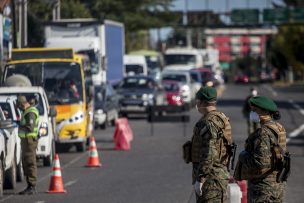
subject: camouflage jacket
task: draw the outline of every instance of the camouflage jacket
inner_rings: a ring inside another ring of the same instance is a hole
[[[200,181],[200,177],[207,177],[221,179],[229,179],[229,173],[226,165],[220,159],[220,150],[218,149],[219,143],[224,139],[222,134],[224,123],[218,116],[213,115],[209,113],[200,119],[196,124],[193,131],[192,144],[192,151],[191,153],[193,165],[193,179]]]

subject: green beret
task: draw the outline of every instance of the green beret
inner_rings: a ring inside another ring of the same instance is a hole
[[[256,97],[252,97],[249,101],[251,105],[255,106],[268,111],[273,112],[277,111],[277,106],[272,99],[269,98],[264,96],[254,96]]]
[[[215,88],[211,87],[201,87],[197,93],[196,94],[196,99],[203,101],[215,101],[217,97],[217,92]]]

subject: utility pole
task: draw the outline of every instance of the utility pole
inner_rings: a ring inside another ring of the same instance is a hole
[[[19,48],[26,47],[28,43],[27,33],[28,29],[27,14],[27,9],[28,1],[26,0],[17,0],[17,8],[18,12],[17,17],[18,26],[17,37],[17,47]]]
[[[61,16],[60,10],[61,4],[60,0],[55,0],[55,2],[53,2],[53,9],[52,11],[53,21],[58,20],[62,17]]]
[[[183,15],[183,24],[186,28],[186,43],[187,47],[190,47],[188,48],[192,47],[191,29],[188,26],[188,0],[185,0],[185,5]]]

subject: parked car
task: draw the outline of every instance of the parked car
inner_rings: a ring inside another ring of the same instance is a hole
[[[182,87],[181,90],[184,101],[189,104],[193,101],[194,101],[196,92],[197,92],[197,88],[195,88],[195,83],[193,79],[192,79],[189,71],[172,70],[166,69],[162,72],[162,80],[173,80],[182,83]]]
[[[152,78],[148,76],[130,76],[123,79],[117,89],[117,92],[120,96],[120,112],[123,116],[127,116],[129,114],[146,113],[149,106],[158,105],[163,105],[167,104],[166,99],[166,95],[164,90],[159,83],[158,83]]]
[[[166,92],[166,96],[168,104],[169,105],[173,105],[180,106],[184,104],[185,103],[183,98],[181,90],[182,88],[182,84],[176,81],[168,80],[163,80],[162,82],[162,86],[163,86]]]
[[[216,86],[218,83],[213,72],[210,69],[206,68],[195,68],[197,69],[193,69],[192,68],[191,73],[199,73],[200,76],[198,80],[200,80],[202,86]]]
[[[17,170],[17,159],[20,160],[20,154],[16,153],[17,149],[16,128],[16,126],[11,119],[6,119],[6,118],[1,108],[0,109],[0,136],[2,141],[0,141],[1,145],[3,146],[0,148],[5,150],[1,151],[0,162],[3,164],[0,164],[0,169],[1,181],[3,181],[3,184],[0,184],[1,187],[0,192],[1,194],[1,189],[3,192],[3,188],[8,189],[14,189],[16,188]]]
[[[95,96],[94,103],[95,107],[94,120],[95,127],[99,126],[103,129],[105,129],[109,123],[113,126],[114,126],[119,114],[119,97],[115,90],[113,88],[111,84],[107,84],[103,85],[95,86]]]
[[[41,87],[0,87],[0,95],[17,96],[21,94],[25,96],[29,99],[31,99],[32,105],[36,106],[40,114],[39,119],[39,126],[38,124],[39,132],[39,137],[37,149],[37,158],[43,159],[43,166],[51,166],[54,158],[55,152],[55,139],[57,138],[56,133],[56,123],[55,121],[56,111],[54,108],[50,108],[44,89]]]
[[[0,106],[3,111],[5,118],[11,120],[15,123],[14,128],[14,134],[16,137],[16,167],[17,165],[16,172],[16,180],[19,182],[23,181],[24,177],[24,175],[22,165],[22,158],[21,141],[19,136],[18,135],[18,125],[15,124],[20,121],[21,117],[21,113],[17,107],[16,103],[17,97],[13,96],[0,96]]]
[[[241,74],[243,73],[236,75],[234,79],[234,82],[240,84],[245,84],[249,83],[249,77],[245,74]]]

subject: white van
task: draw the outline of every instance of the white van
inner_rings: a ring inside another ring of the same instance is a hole
[[[54,157],[55,151],[55,130],[56,121],[55,123],[56,109],[50,108],[47,97],[43,88],[41,87],[0,87],[0,95],[4,95],[13,96],[23,95],[27,97],[35,98],[35,105],[38,110],[40,115],[39,118],[39,139],[36,153],[38,158],[43,158],[43,166],[51,166]]]
[[[145,56],[139,55],[125,55],[124,58],[124,76],[142,75],[148,76],[148,68]]]

